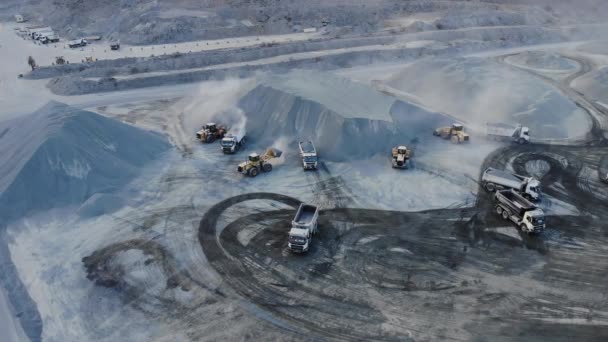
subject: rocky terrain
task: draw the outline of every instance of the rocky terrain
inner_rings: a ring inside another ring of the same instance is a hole
[[[194,0],[7,0],[0,3],[0,197],[0,341],[310,341],[452,341],[606,341],[608,337],[606,226],[608,190],[608,88],[607,3],[597,0],[398,1]],[[540,180],[546,227],[540,234],[528,234],[497,214],[496,201],[480,177],[488,166]],[[319,206],[319,230],[308,254],[296,255],[287,248],[288,230],[300,202]],[[201,143],[194,134],[209,121],[246,134],[245,144],[236,154],[224,154],[217,143]],[[283,152],[270,171],[251,178],[236,171],[250,153],[263,153],[269,146]],[[518,144],[486,134],[488,122],[529,127],[530,144]],[[316,171],[303,171],[297,142],[311,139],[321,157]],[[61,40],[45,46],[25,36],[26,27],[51,25]],[[436,128],[461,123],[471,140],[458,144],[432,135]],[[406,144],[412,155],[408,169],[391,168],[390,148]],[[67,39],[101,35],[84,47],[69,49]],[[28,22],[14,23],[13,14],[23,14]],[[122,48],[110,51],[109,43],[119,40]],[[30,55],[37,63],[32,69],[26,62]]]

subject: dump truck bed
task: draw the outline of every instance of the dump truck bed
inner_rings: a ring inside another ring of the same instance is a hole
[[[293,221],[294,224],[301,227],[310,225],[314,222],[316,213],[318,209],[316,206],[310,205],[302,204],[299,208]]]
[[[300,145],[301,151],[304,153],[316,153],[316,150],[313,143],[310,141],[303,141],[299,143]]]

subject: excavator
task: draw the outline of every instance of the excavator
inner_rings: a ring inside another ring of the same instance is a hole
[[[272,172],[272,165],[269,161],[273,159],[278,158],[282,155],[282,151],[272,148],[268,148],[265,153],[265,154],[261,156],[257,153],[253,153],[248,156],[248,160],[238,165],[237,171],[240,173],[245,174],[252,177],[256,177],[260,172]]]
[[[464,125],[457,123],[451,125],[453,126],[445,127],[441,127],[434,130],[433,135],[438,136],[444,139],[448,139],[457,144],[465,142],[469,142],[469,135],[464,132]]]

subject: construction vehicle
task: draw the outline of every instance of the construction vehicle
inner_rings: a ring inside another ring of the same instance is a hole
[[[488,192],[492,192],[500,190],[512,189],[520,193],[525,197],[533,201],[537,201],[541,199],[540,181],[533,177],[528,177],[515,174],[496,169],[490,167],[483,172],[481,179],[481,184]]]
[[[496,203],[495,209],[497,214],[501,215],[503,219],[512,221],[524,232],[529,233],[541,233],[545,228],[545,216],[543,210],[539,208],[512,189],[509,190],[497,191],[495,195]]]
[[[486,123],[486,134],[487,136],[496,140],[510,141],[515,142],[519,144],[525,144],[530,142],[529,129],[527,126],[523,126],[520,124],[513,126],[507,124],[501,123]]]
[[[110,49],[114,51],[119,50],[120,48],[120,42],[113,42],[111,43],[110,44]]]
[[[450,139],[453,143],[457,143],[469,142],[469,136],[466,132],[465,134],[463,125],[458,123],[454,123],[449,127],[441,127],[434,130],[433,135],[438,136],[444,139]]]
[[[45,29],[47,30],[39,31],[33,33],[33,39],[36,40],[42,40],[42,38],[48,36],[53,35],[55,34],[53,30],[51,29]]]
[[[19,14],[15,14],[17,15],[14,15],[15,22],[18,23],[22,23],[26,22],[25,18],[21,15]]]
[[[43,35],[38,39],[42,44],[46,44],[59,42],[59,38],[54,34],[56,33],[50,33],[48,34]]]
[[[80,38],[82,39],[73,40],[68,42],[68,47],[71,48],[85,47],[88,43],[86,39],[84,39]]]
[[[269,161],[275,158],[279,158],[282,154],[282,151],[273,148],[269,148],[262,157],[256,153],[253,153],[248,156],[248,160],[238,165],[237,171],[245,174],[252,177],[256,177],[260,172],[272,172],[272,165]]]
[[[300,141],[299,144],[300,156],[302,160],[302,165],[304,170],[316,170],[318,165],[318,159],[316,149],[312,141]]]
[[[237,152],[244,144],[246,139],[245,135],[241,133],[241,130],[233,130],[224,136],[220,142],[221,148],[224,154],[231,154]]]
[[[288,243],[288,247],[292,252],[299,253],[303,253],[308,251],[312,242],[312,238],[318,231],[318,227],[317,223],[319,214],[319,210],[317,206],[301,203],[292,222],[292,226],[289,232]]]
[[[66,61],[64,57],[62,56],[58,56],[56,57],[55,58],[55,64],[58,65],[62,65],[66,64]]]
[[[228,129],[224,126],[219,126],[214,123],[208,123],[202,127],[196,134],[197,139],[203,142],[207,143],[211,143],[218,139],[222,139],[225,135]]]
[[[411,155],[411,151],[405,146],[401,145],[402,146],[393,147],[391,152],[392,160],[392,168],[400,168],[405,169],[409,167],[409,160]]]
[[[42,32],[47,32],[52,31],[52,28],[50,27],[37,26],[37,27],[26,28],[28,34],[29,38],[34,39],[36,39],[37,35]]]
[[[94,57],[90,56],[85,56],[85,59],[82,61],[87,63],[94,62],[97,60]]]

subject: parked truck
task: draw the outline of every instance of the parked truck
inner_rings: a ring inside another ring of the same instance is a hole
[[[260,172],[272,172],[272,165],[270,161],[275,158],[279,158],[283,152],[277,149],[270,148],[266,150],[265,154],[261,156],[256,153],[253,153],[248,156],[248,160],[238,165],[237,171],[252,177],[256,177]]]
[[[245,143],[246,137],[240,130],[232,130],[231,132],[225,135],[220,142],[221,148],[224,154],[232,154],[237,152]]]
[[[42,44],[46,44],[59,42],[59,38],[54,32],[50,32],[42,35],[38,39]]]
[[[68,47],[71,48],[85,47],[88,43],[86,39],[76,39],[78,40],[73,40],[68,42]]]
[[[312,141],[299,141],[300,156],[302,160],[303,169],[306,170],[313,169],[311,170],[316,170],[318,165],[318,159],[316,150],[314,145]]]
[[[405,146],[401,145],[402,146],[393,147],[391,152],[392,158],[392,168],[402,168],[404,169],[409,167],[409,160],[411,155],[411,151]]]
[[[300,253],[308,252],[312,241],[312,237],[318,232],[317,225],[319,210],[317,206],[301,203],[292,222],[292,226],[289,232],[288,245],[289,249],[293,252]]]
[[[545,216],[543,210],[527,200],[517,192],[511,189],[507,190],[497,191],[495,195],[496,203],[495,209],[497,214],[501,215],[503,219],[512,221],[524,232],[529,234],[534,233],[541,233],[545,228]]]
[[[512,189],[520,193],[525,197],[536,202],[541,199],[540,181],[533,177],[528,177],[519,175],[496,169],[489,167],[491,168],[486,169],[482,175],[481,182],[483,187],[489,192],[494,192],[500,190]]]
[[[506,141],[510,141],[515,142],[521,144],[525,144],[530,142],[529,129],[527,126],[523,126],[520,124],[513,126],[507,124],[501,123],[486,123],[486,135],[491,138]]]

